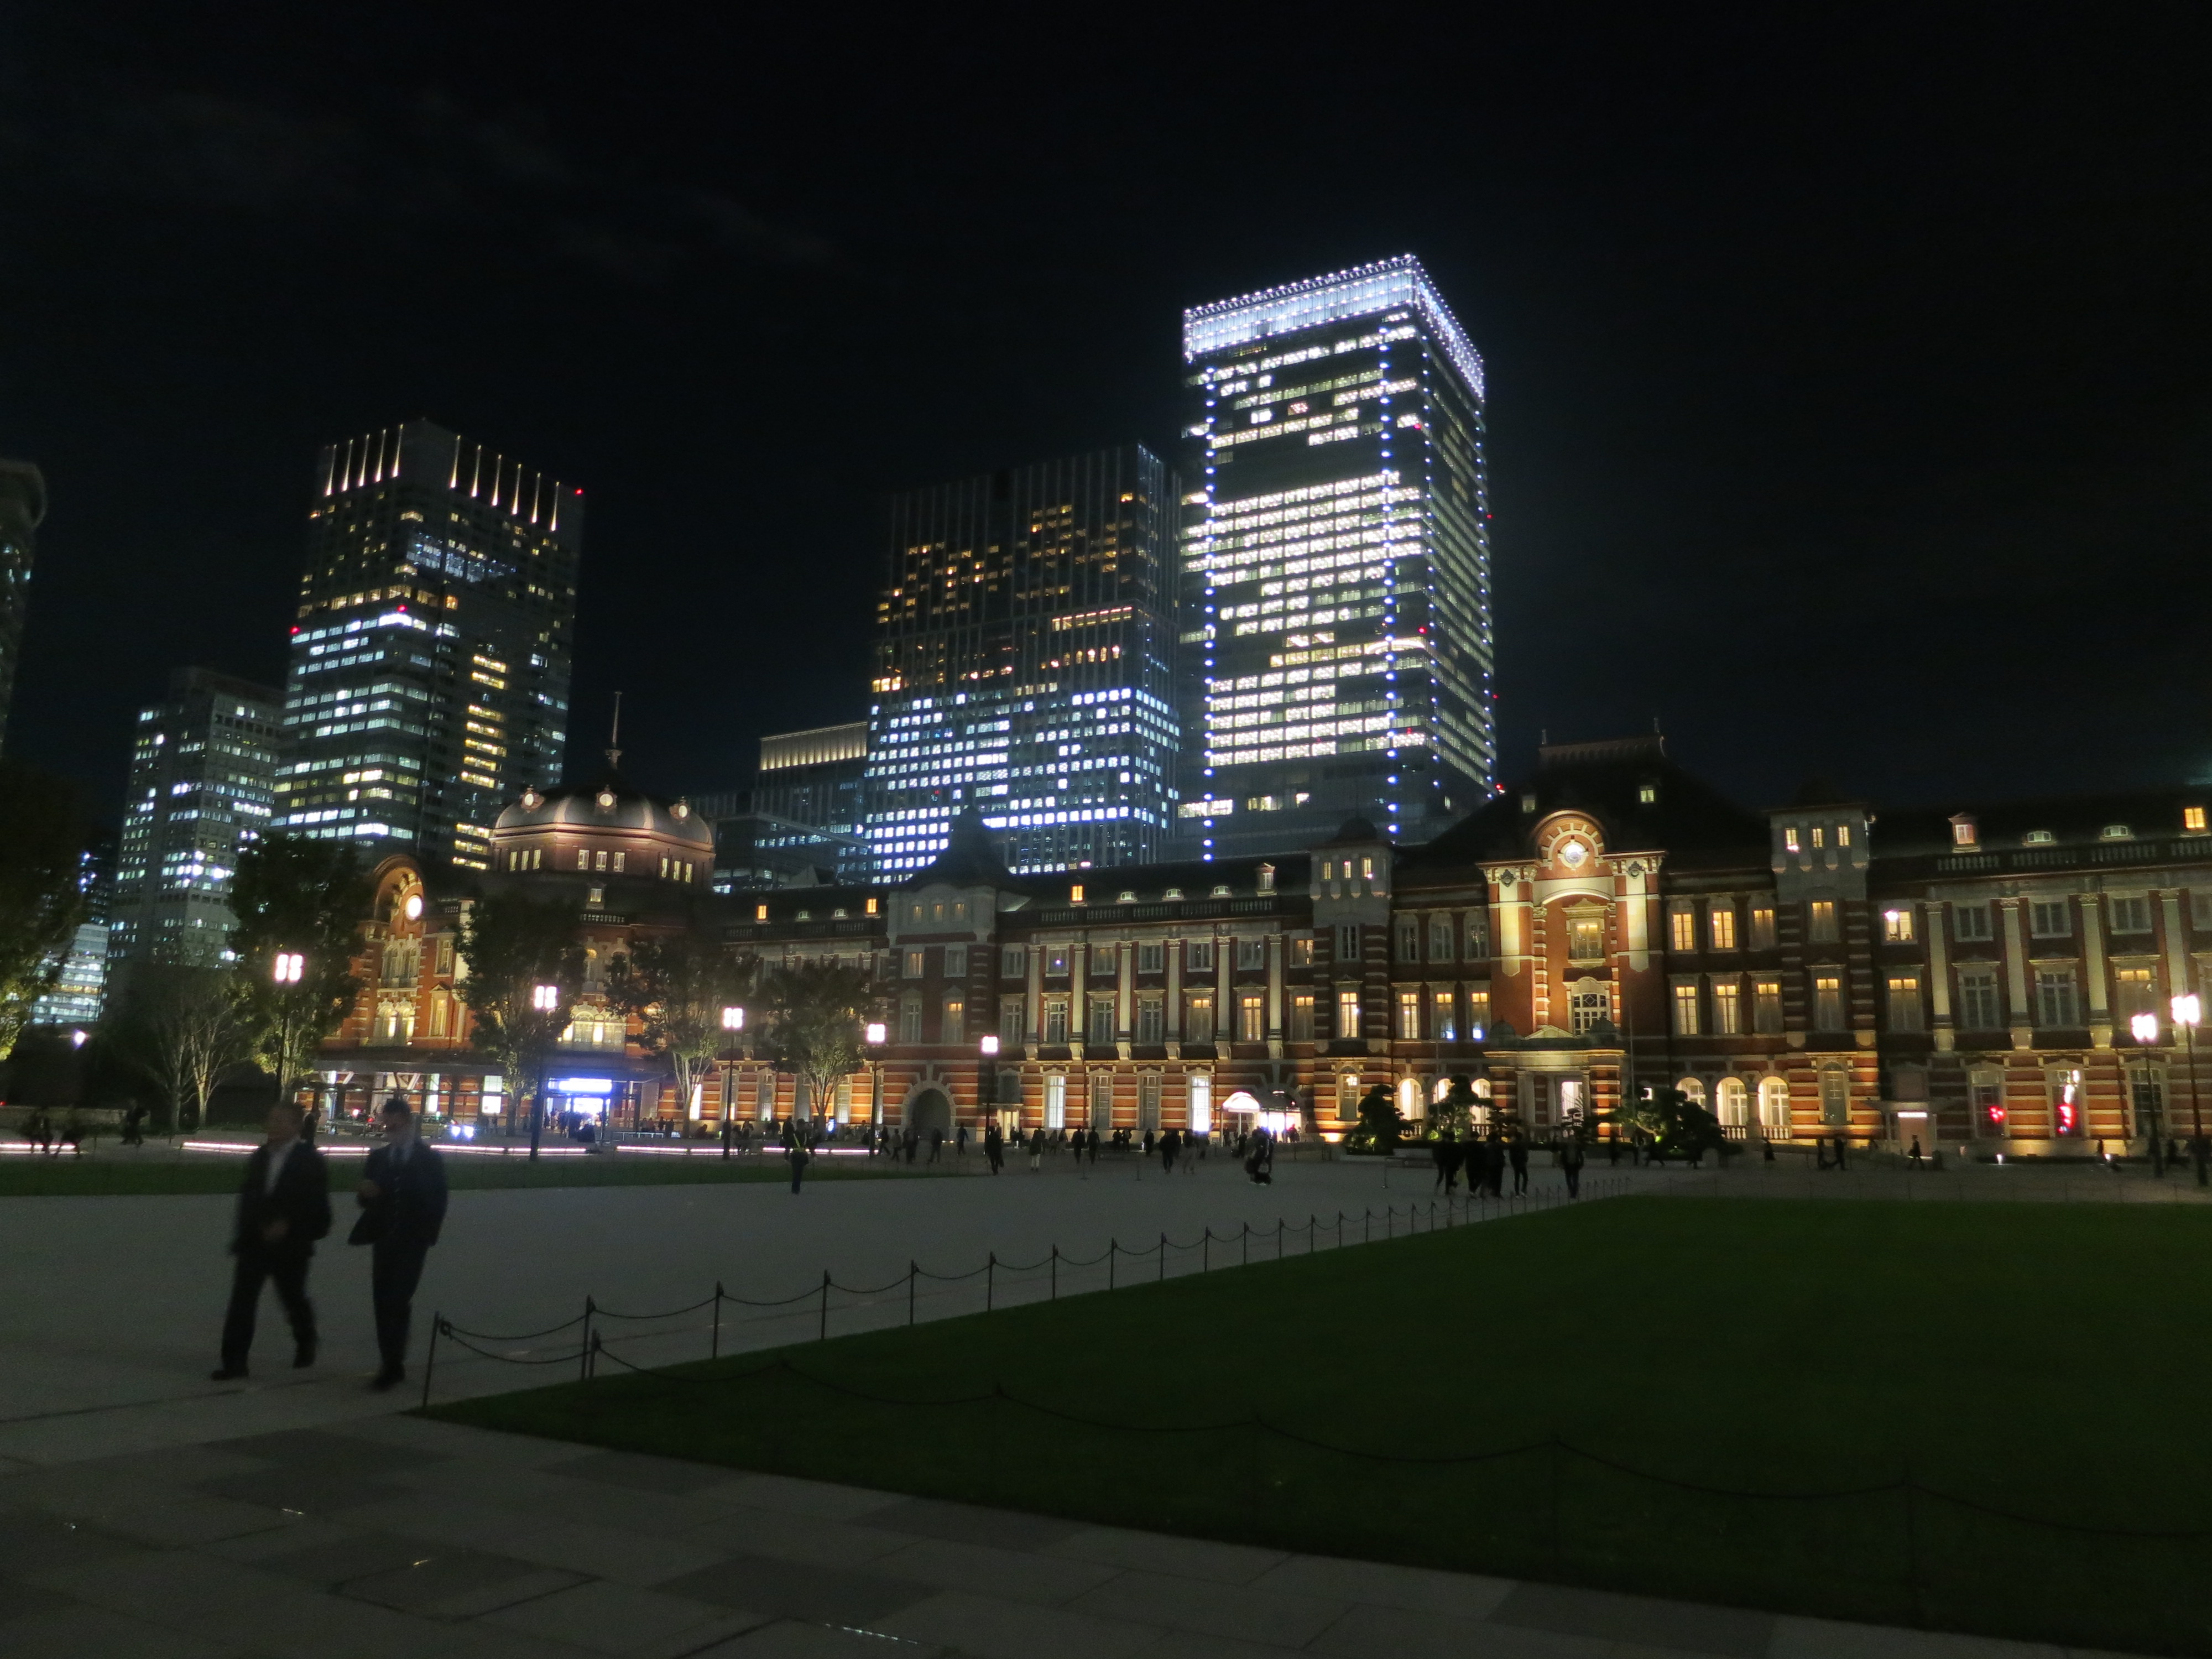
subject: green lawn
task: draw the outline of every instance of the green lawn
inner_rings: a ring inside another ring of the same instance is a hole
[[[1792,1611],[2148,1651],[2212,1655],[2212,1543],[2060,1531],[2040,1522],[2143,1532],[2212,1527],[2212,1448],[2201,1423],[2212,1357],[2212,1209],[1630,1199],[1288,1261],[635,1376],[623,1376],[436,1407],[433,1414],[492,1427],[1169,1532]]]
[[[732,1158],[644,1155],[540,1159],[535,1166],[520,1154],[509,1158],[456,1154],[446,1159],[449,1185],[455,1189],[522,1188],[727,1182],[788,1182],[789,1167],[779,1156]],[[244,1160],[219,1155],[137,1162],[124,1151],[83,1158],[10,1157],[0,1162],[0,1197],[35,1195],[137,1195],[236,1192]],[[818,1158],[809,1165],[806,1182],[862,1178],[929,1178],[939,1173],[921,1169],[890,1170],[879,1160]],[[349,1190],[361,1166],[358,1158],[331,1159],[332,1188]]]

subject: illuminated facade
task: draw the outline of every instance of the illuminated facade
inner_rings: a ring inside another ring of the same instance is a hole
[[[1193,309],[1184,314],[1188,459],[1181,548],[1183,759],[1179,823],[1184,845],[1200,859],[1309,847],[1352,815],[1368,817],[1394,841],[1427,838],[1485,798],[1494,777],[1493,665],[1481,360],[1419,263],[1410,255]]]
[[[762,737],[757,775],[750,789],[699,798],[696,808],[713,827],[715,849],[714,887],[720,893],[811,884],[825,879],[865,881],[871,871],[863,805],[868,727],[863,720]]]
[[[4,747],[6,728],[21,652],[33,557],[35,532],[46,513],[46,488],[40,470],[28,463],[0,459],[0,747]]]
[[[980,810],[1013,870],[1038,872],[1158,860],[1170,834],[1176,748],[1170,562],[1174,481],[1161,460],[1133,444],[905,494],[893,499],[890,576],[880,604],[866,781],[866,834],[874,869],[894,879],[927,866],[944,848],[953,817],[970,805]]]
[[[571,654],[583,518],[583,493],[428,422],[418,420],[326,447],[316,472],[307,566],[293,635],[284,713],[292,752],[278,782],[278,828],[311,836],[388,842],[416,852],[428,865],[489,868],[492,824],[501,805],[528,787],[549,787],[558,777],[568,732]]]
[[[283,740],[282,692],[203,669],[187,668],[173,675],[168,698],[139,711],[116,873],[116,897],[108,955],[113,962],[154,962],[213,968],[229,960],[228,937],[236,922],[227,899],[240,850],[271,824]]]

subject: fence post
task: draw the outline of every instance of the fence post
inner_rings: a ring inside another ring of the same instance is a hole
[[[1364,1212],[1363,1243],[1371,1243],[1371,1206]]]
[[[1115,1289],[1115,1278],[1116,1259],[1118,1249],[1118,1240],[1109,1237],[1109,1291]]]
[[[994,1300],[995,1269],[995,1250],[989,1252],[987,1261],[987,1314],[993,1310]]]
[[[1309,1256],[1316,1252],[1317,1240],[1317,1213],[1310,1212],[1309,1231]]]
[[[1202,1237],[1202,1274],[1210,1271],[1210,1251],[1211,1234],[1210,1223],[1205,1228]]]
[[[1242,1265],[1249,1266],[1249,1248],[1250,1231],[1249,1219],[1243,1224],[1243,1231],[1241,1236]]]
[[[1056,1301],[1057,1271],[1057,1247],[1056,1243],[1051,1246],[1050,1259],[1051,1264],[1049,1300]]]
[[[826,1340],[826,1329],[828,1306],[828,1298],[831,1280],[830,1272],[826,1267],[823,1271],[820,1297],[817,1340]]]
[[[918,1273],[918,1262],[910,1258],[908,1280],[908,1324],[910,1328],[915,1322],[915,1282]]]
[[[1167,1243],[1167,1236],[1163,1231],[1159,1237],[1158,1256],[1158,1267],[1156,1282],[1164,1282]]]
[[[438,1335],[443,1322],[441,1313],[434,1312],[430,1332],[430,1337],[426,1353],[422,1401],[422,1407],[426,1410],[429,1402]]]
[[[1910,1450],[1905,1453],[1903,1485],[1908,1600],[1915,1626],[1925,1626],[1917,1560],[1917,1520],[1915,1499],[1916,1484],[1913,1479]]]
[[[721,1282],[717,1280],[714,1286],[712,1321],[712,1334],[710,1339],[710,1359],[719,1358],[719,1336],[720,1310],[725,1293]]]
[[[588,1380],[590,1376],[590,1357],[592,1330],[592,1316],[595,1310],[593,1298],[587,1293],[585,1303],[580,1352],[580,1381]]]

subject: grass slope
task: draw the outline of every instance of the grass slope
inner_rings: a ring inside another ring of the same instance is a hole
[[[2085,1527],[2152,1530],[2212,1526],[2212,1450],[2197,1425],[2211,1349],[2212,1212],[2194,1208],[1626,1200],[1511,1222],[817,1345],[641,1376],[619,1376],[442,1407],[434,1414],[486,1426],[1169,1532],[1786,1610],[2151,1651],[2212,1654],[2212,1545],[2021,1525],[1968,1505]],[[1255,1416],[1330,1449],[1254,1425]]]
[[[446,1159],[449,1186],[457,1190],[741,1182],[789,1182],[789,1166],[779,1157],[720,1158],[617,1154],[608,1157],[543,1158],[533,1166],[527,1158],[456,1155]],[[85,1158],[22,1157],[0,1161],[0,1197],[51,1195],[131,1195],[234,1193],[238,1189],[243,1159],[213,1155],[188,1160],[132,1162],[126,1152]],[[935,1178],[934,1172],[890,1170],[878,1162],[824,1158],[810,1164],[806,1181],[891,1178]],[[360,1159],[331,1159],[332,1190],[349,1192],[359,1176]]]

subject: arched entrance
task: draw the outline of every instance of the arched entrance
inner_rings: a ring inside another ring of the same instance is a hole
[[[952,1104],[942,1089],[931,1086],[922,1088],[909,1097],[905,1105],[905,1125],[926,1134],[932,1129],[941,1129],[949,1136],[954,1130]]]

